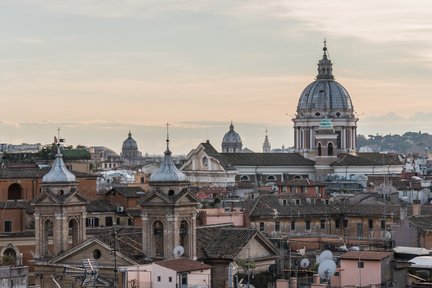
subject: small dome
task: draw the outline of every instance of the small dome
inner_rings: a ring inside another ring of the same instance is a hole
[[[128,138],[123,141],[122,150],[138,150],[138,146],[136,141],[132,138],[131,132],[129,130],[128,137]]]
[[[223,139],[223,143],[242,143],[242,141],[240,135],[236,132],[234,131],[234,127],[232,123],[231,122],[230,129],[224,136]]]
[[[47,174],[43,176],[42,181],[44,183],[57,183],[72,182],[76,182],[76,178],[75,175],[70,172],[69,171],[66,167],[63,161],[62,154],[60,153],[60,149],[58,148],[55,161],[54,162],[51,169]]]
[[[230,153],[232,152],[237,153],[241,151],[242,147],[242,141],[240,136],[236,131],[235,133],[233,123],[231,123],[230,128],[230,130],[224,135],[222,143],[222,152],[226,153]]]
[[[331,120],[332,119],[325,118],[321,120],[319,126],[320,129],[333,129],[333,124]]]
[[[168,139],[167,142],[167,149],[164,154],[165,154],[163,161],[161,165],[158,170],[153,173],[150,177],[150,182],[179,182],[186,181],[186,177],[183,173],[179,171],[175,165],[171,155],[171,151],[169,150],[168,143]]]

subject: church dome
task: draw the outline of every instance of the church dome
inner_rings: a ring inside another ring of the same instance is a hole
[[[76,179],[75,175],[70,172],[69,172],[64,163],[61,152],[60,154],[60,149],[58,148],[55,161],[54,162],[51,169],[47,174],[43,176],[42,181],[44,183],[59,183],[74,182],[77,180]]]
[[[169,142],[167,139],[167,149],[164,153],[164,158],[162,163],[158,170],[153,173],[150,177],[150,182],[179,182],[186,181],[186,176],[176,167],[171,155],[171,151],[169,149]]]
[[[222,152],[227,153],[236,152],[240,152],[240,151],[242,147],[242,141],[240,136],[236,131],[235,133],[233,123],[231,123],[230,128],[230,130],[224,135],[222,143]]]
[[[132,138],[131,132],[129,130],[128,137],[128,138],[123,141],[122,150],[138,150],[138,146],[136,141]]]
[[[338,118],[342,116],[352,116],[353,111],[353,107],[350,95],[344,87],[334,79],[332,72],[332,62],[327,56],[327,49],[325,44],[323,50],[324,51],[323,58],[318,63],[318,74],[315,81],[309,84],[302,92],[297,107],[297,112],[300,117],[305,116],[311,116],[320,118],[326,116]]]

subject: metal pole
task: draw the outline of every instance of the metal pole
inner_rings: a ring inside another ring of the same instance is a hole
[[[113,240],[113,244],[114,262],[114,288],[116,288],[118,287],[117,270],[117,254],[116,256],[117,250],[117,232],[115,227],[113,227],[113,233],[112,231]]]

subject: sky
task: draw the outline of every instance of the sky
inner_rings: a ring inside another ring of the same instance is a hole
[[[106,146],[120,153],[122,143],[130,130],[142,153],[161,154],[165,148],[166,123],[170,123],[171,150],[176,154],[185,154],[207,139],[219,150],[223,135],[228,131],[231,120],[242,139],[244,147],[260,153],[267,128],[272,148],[293,146],[293,119],[300,93],[316,76],[316,64],[322,56],[323,39],[327,38],[327,45],[336,80],[349,91],[358,119],[358,134],[402,134],[408,131],[431,132],[432,104],[432,6],[429,0],[403,1],[397,0],[329,1],[309,0],[214,0],[0,0],[0,143],[51,143],[58,130],[69,145]]]

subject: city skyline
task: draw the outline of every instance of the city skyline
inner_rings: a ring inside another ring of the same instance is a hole
[[[351,3],[344,1],[163,1],[63,1],[42,0],[38,1],[17,1],[0,3],[2,24],[0,30],[2,116],[0,123],[0,143],[50,143],[59,126],[68,144],[103,145],[119,153],[130,129],[142,153],[161,154],[165,148],[165,123],[170,122],[171,146],[174,154],[185,154],[207,139],[219,150],[223,135],[227,132],[231,121],[242,138],[244,147],[261,152],[266,128],[273,148],[293,146],[292,118],[301,92],[316,77],[316,64],[322,56],[322,42],[326,37],[336,79],[349,91],[359,119],[358,134],[393,134],[419,130],[430,133],[429,122],[432,115],[430,102],[432,58],[431,50],[432,42],[428,35],[432,28],[432,22],[429,18],[432,8],[427,1],[406,2],[400,1],[366,1]]]

